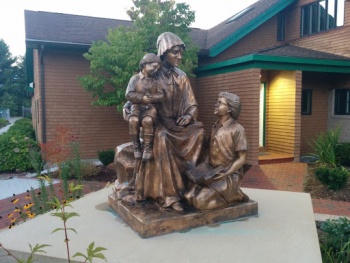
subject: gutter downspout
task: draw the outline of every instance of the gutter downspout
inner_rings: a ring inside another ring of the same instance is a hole
[[[42,122],[41,128],[42,130],[42,143],[46,143],[46,116],[45,97],[45,90],[44,71],[44,45],[41,45],[40,48],[40,88],[41,98]]]

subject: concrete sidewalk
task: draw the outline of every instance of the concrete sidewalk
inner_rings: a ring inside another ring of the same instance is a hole
[[[0,129],[0,136],[3,132],[4,134],[10,127],[11,126],[18,120],[22,118],[23,117],[11,117],[9,120],[11,124],[4,127]]]

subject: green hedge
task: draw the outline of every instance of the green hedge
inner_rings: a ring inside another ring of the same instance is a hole
[[[6,127],[6,126],[10,124],[10,123],[7,119],[1,118],[0,119],[0,128]]]
[[[35,149],[39,148],[35,140],[35,133],[31,123],[31,120],[27,118],[22,118],[24,119],[17,120],[14,125],[11,126],[8,131],[0,136],[0,172],[24,171],[31,170],[32,166],[29,159],[29,148]]]
[[[9,133],[12,135],[21,135],[35,139],[35,132],[33,128],[31,119],[27,118],[23,118],[18,120],[11,126],[7,132],[8,133]]]
[[[6,133],[0,135],[0,172],[22,171],[26,171],[32,169],[32,165],[31,165],[28,157],[29,149],[30,147],[37,148],[37,143],[33,139],[26,136],[20,135],[14,135]]]

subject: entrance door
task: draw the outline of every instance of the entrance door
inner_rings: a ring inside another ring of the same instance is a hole
[[[260,92],[259,119],[259,147],[265,147],[265,129],[266,121],[265,123],[266,113],[266,83],[261,83],[260,86]]]

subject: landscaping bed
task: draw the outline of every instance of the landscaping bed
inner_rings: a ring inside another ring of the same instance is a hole
[[[350,180],[348,180],[347,185],[342,189],[336,191],[330,189],[319,181],[314,174],[314,171],[315,165],[309,165],[308,172],[308,174],[304,180],[305,180],[304,185],[304,190],[306,193],[310,193],[311,197],[314,198],[319,199],[323,199],[339,201],[343,201],[350,202]]]

